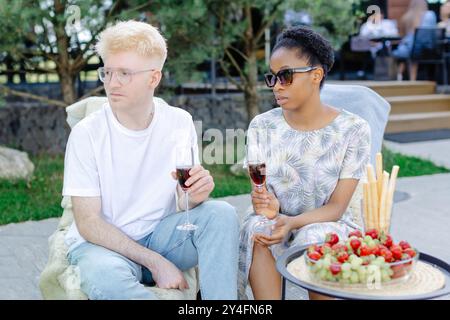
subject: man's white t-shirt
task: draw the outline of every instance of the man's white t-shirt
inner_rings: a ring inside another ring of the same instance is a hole
[[[132,239],[139,240],[152,232],[161,219],[176,211],[176,189],[177,181],[172,178],[171,172],[175,170],[175,149],[178,144],[189,144],[195,148],[195,163],[199,163],[196,131],[190,114],[182,109],[170,106],[161,99],[154,98],[155,112],[151,123],[148,128],[138,131],[129,129],[120,124],[114,115],[109,104],[104,104],[101,109],[89,115],[74,126],[70,134],[66,148],[64,174],[63,196],[101,197],[101,212],[104,219],[117,227]],[[78,231],[74,221],[64,239],[70,250],[85,242]]]

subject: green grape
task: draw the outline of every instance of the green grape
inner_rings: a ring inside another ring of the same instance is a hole
[[[390,280],[391,280],[391,278],[387,272],[383,270],[382,269],[381,276],[382,282],[386,282]]]
[[[348,252],[351,253],[353,252],[353,248],[351,247],[350,242],[347,242],[346,247],[347,245]]]
[[[375,261],[379,261],[379,265],[381,266],[385,264],[385,260],[384,257],[380,256],[378,257],[376,257]]]
[[[316,267],[319,269],[323,267],[323,260],[318,260],[316,263]]]
[[[346,262],[341,266],[342,271],[347,271],[351,270],[351,266],[352,266],[350,263]]]
[[[362,282],[366,282],[368,275],[368,270],[367,266],[363,266],[359,272],[360,280]]]
[[[367,242],[369,248],[374,248],[376,245],[375,241],[372,239],[369,241],[368,240],[368,244]]]
[[[327,272],[326,276],[326,280],[329,281],[333,281],[333,277],[334,278],[331,272]]]
[[[318,277],[323,280],[326,278],[327,270],[325,269],[321,269],[318,274]]]
[[[351,261],[351,263],[352,269],[356,270],[361,264],[362,266],[363,260],[361,258],[357,257],[355,258]]]
[[[380,267],[382,266],[383,263],[384,265],[384,261],[380,261],[381,260],[377,259],[373,261],[372,260],[371,265],[372,265]],[[382,259],[384,260],[384,258]]]
[[[367,244],[371,241],[373,241],[372,237],[368,235],[366,236],[365,236],[363,241]]]
[[[354,271],[354,273],[353,271],[350,278],[350,282],[354,284],[359,282],[359,278],[358,273]]]
[[[352,272],[350,271],[343,271],[342,274],[342,278],[345,279],[350,279]]]

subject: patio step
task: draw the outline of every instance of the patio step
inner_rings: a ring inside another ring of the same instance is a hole
[[[450,111],[450,95],[438,94],[430,94],[428,95],[416,95],[404,96],[386,97],[386,99],[391,105],[391,114],[421,113],[429,112],[433,112]]]
[[[413,131],[422,131],[436,129],[450,129],[450,111],[443,111],[439,112],[427,112],[400,114],[391,114],[385,131],[387,133],[393,133]]]
[[[352,84],[365,86],[370,88],[379,94],[384,97],[403,96],[419,95],[423,95],[434,94],[436,91],[436,83],[432,81],[333,81],[329,81],[329,83]]]

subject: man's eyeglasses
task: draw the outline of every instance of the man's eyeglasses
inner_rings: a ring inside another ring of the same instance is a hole
[[[275,74],[271,73],[268,73],[264,75],[266,84],[269,88],[271,88],[275,86],[277,81],[278,80],[282,86],[290,85],[293,81],[293,77],[294,73],[303,73],[311,71],[317,69],[317,67],[309,66],[307,67],[295,68],[285,69],[281,70]]]
[[[101,66],[98,70],[99,79],[104,83],[108,84],[111,80],[114,73],[116,74],[116,77],[118,81],[121,85],[125,85],[130,83],[132,80],[132,75],[145,72],[151,71],[155,71],[157,69],[152,69],[137,71],[133,71],[126,69],[114,69],[102,67]]]

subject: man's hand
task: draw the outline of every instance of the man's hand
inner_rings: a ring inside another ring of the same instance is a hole
[[[275,218],[279,212],[280,205],[278,200],[273,193],[268,192],[265,186],[260,188],[254,186],[253,190],[251,194],[252,202],[254,210],[256,214],[264,215],[270,219]]]
[[[178,289],[183,290],[189,288],[188,284],[181,271],[171,262],[164,257],[160,256],[156,261],[154,259],[151,263],[147,268],[150,270],[153,279],[158,287],[164,289]]]
[[[273,231],[271,236],[263,234],[255,234],[254,241],[264,246],[268,246],[282,242],[287,236],[290,231],[292,230],[291,217],[281,214],[280,213],[276,219],[276,223],[273,227]]]
[[[210,194],[213,190],[215,185],[214,184],[213,178],[208,170],[204,169],[201,165],[196,165],[189,171],[190,177],[185,183],[189,188],[188,190],[190,203],[197,204],[201,203],[206,200],[207,200]],[[172,172],[172,177],[177,180],[176,172]],[[178,186],[180,189],[182,188]]]

